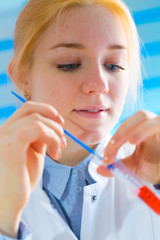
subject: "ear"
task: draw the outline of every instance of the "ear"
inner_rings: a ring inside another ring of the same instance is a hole
[[[11,60],[8,66],[7,72],[10,78],[19,90],[23,92],[24,95],[26,95],[30,96],[30,83],[28,79],[26,78],[28,77],[24,77],[24,79],[20,81],[16,78],[15,74],[14,69],[13,61]]]

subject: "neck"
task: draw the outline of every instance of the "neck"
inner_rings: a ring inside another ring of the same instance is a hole
[[[61,159],[58,160],[59,163],[65,165],[71,166],[75,166],[77,165],[85,159],[90,153],[80,146],[75,142],[70,139],[67,139],[67,146],[66,148],[62,150],[62,155]],[[93,144],[89,146],[93,149],[95,148],[97,144]]]

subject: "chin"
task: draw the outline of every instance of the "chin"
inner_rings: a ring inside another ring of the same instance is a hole
[[[102,131],[94,130],[89,130],[87,131],[86,129],[86,131],[82,133],[78,136],[77,136],[79,140],[80,140],[86,144],[89,145],[97,144],[103,140],[108,135],[108,131],[100,130]]]
[[[110,121],[106,121],[109,123],[107,125],[105,120],[105,124],[103,121],[103,124],[92,124],[94,123],[88,124],[83,124],[83,125],[79,123],[79,125],[74,122],[71,125],[67,120],[69,119],[65,119],[65,123],[64,128],[76,137],[83,142],[88,145],[98,144],[100,142],[105,138],[106,138],[109,133],[110,132],[112,127]]]

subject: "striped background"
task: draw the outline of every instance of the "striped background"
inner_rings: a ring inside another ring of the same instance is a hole
[[[160,114],[160,0],[126,0],[126,2],[130,8],[133,14],[138,30],[142,43],[144,44],[144,48],[142,49],[143,59],[143,67],[145,70],[143,75],[144,77],[143,98],[138,102],[137,106],[133,109],[124,113],[122,118],[125,118],[133,112],[141,108],[153,111],[158,114]],[[12,56],[13,52],[13,34],[15,22],[18,14],[28,0],[5,0],[0,2],[0,125],[4,123],[9,116],[14,112],[18,104],[17,100],[10,94],[10,90],[15,90],[15,88],[6,74],[7,66]]]

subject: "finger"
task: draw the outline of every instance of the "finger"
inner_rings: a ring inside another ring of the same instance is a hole
[[[116,157],[117,153],[119,149],[124,143],[128,141],[131,143],[133,143],[129,141],[131,135],[135,132],[138,127],[142,126],[142,124],[150,119],[154,119],[157,115],[151,112],[144,111],[140,111],[136,113],[124,122],[119,128],[115,134],[111,139],[108,144],[104,152],[104,159],[103,157],[104,162],[108,164],[114,161]]]
[[[5,135],[7,134],[8,136],[12,134],[14,134],[15,131],[19,131],[26,126],[32,126],[37,123],[38,125],[38,122],[42,122],[43,123],[54,131],[60,137],[61,141],[61,145],[63,148],[66,147],[66,140],[62,126],[53,120],[52,120],[41,115],[37,113],[33,113],[31,114],[19,119],[15,122],[14,122],[7,127],[7,131],[5,128]],[[24,136],[25,138],[25,135]]]
[[[57,111],[55,108],[48,104],[33,102],[30,101],[25,103],[9,118],[9,119],[6,123],[6,124],[11,123],[19,119],[32,113],[39,113],[39,114],[56,121],[60,124],[64,123],[64,121],[62,117]]]
[[[56,133],[55,131],[54,131],[43,123],[43,122],[38,121],[26,127],[27,126],[25,126],[18,131],[17,130],[13,136],[12,134],[12,151],[10,152],[14,152],[13,147],[14,149],[16,144],[16,147],[17,153],[22,152],[27,152],[27,150],[30,146],[34,144],[34,150],[41,153],[42,149],[42,146],[47,145],[54,150],[51,153],[52,157],[57,157],[56,154],[56,152],[60,151],[61,147],[62,147],[60,138]],[[19,161],[19,158],[16,160]]]
[[[114,175],[111,173],[112,172],[108,170],[106,165],[102,164],[97,168],[97,173],[98,173],[102,176],[107,177],[111,177]]]
[[[129,139],[130,142],[137,145],[144,141],[146,141],[144,140],[151,136],[154,136],[155,139],[156,134],[159,134],[160,132],[160,117],[158,116],[153,119],[149,120],[145,122],[134,131],[131,134],[128,139]]]
[[[62,126],[53,120],[52,120],[41,115],[36,113],[31,114],[28,118],[30,119],[28,120],[30,123],[31,125],[33,121],[34,122],[39,121],[43,123],[50,128],[58,135],[61,140],[61,144],[62,148],[66,147],[66,139],[64,134],[64,130],[63,130]]]
[[[106,177],[113,177],[113,176],[112,172],[108,169],[106,163],[105,165],[104,163],[100,165],[97,169],[97,173],[98,173],[103,176]],[[131,162],[129,158],[126,158],[121,160],[131,171],[134,171],[135,167],[135,163],[134,165],[132,160]]]
[[[134,131],[137,127],[146,121],[147,121],[156,117],[157,115],[154,113],[147,111],[139,111],[137,112],[121,124],[121,125],[117,131],[112,139],[113,140],[112,142],[113,144],[113,141],[120,145],[121,145],[121,142],[125,142],[123,140],[123,138],[127,138],[125,137],[130,134],[130,131]]]

